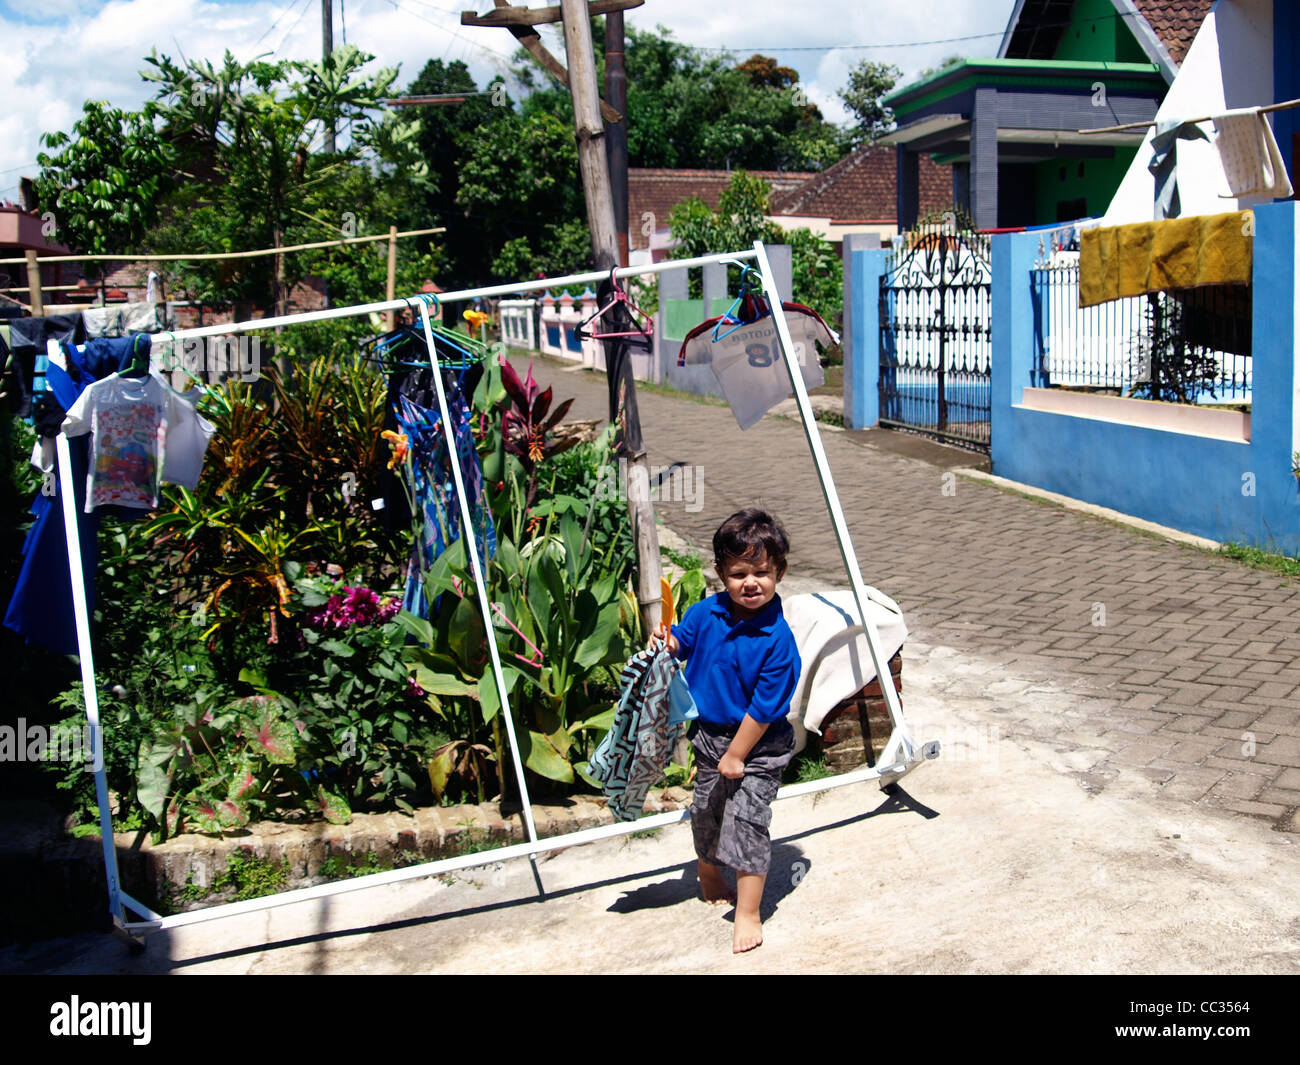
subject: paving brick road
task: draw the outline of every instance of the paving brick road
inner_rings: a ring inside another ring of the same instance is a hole
[[[993,487],[879,446],[880,434],[825,430],[822,437],[865,579],[900,602],[919,646],[949,648],[998,663],[1007,676],[1041,683],[1043,712],[1003,723],[1007,735],[1052,741],[1063,754],[1081,755],[1075,777],[1089,791],[1100,791],[1120,773],[1139,773],[1168,797],[1268,819],[1284,830],[1300,830],[1300,586],[1228,559]],[[721,520],[740,506],[762,504],[783,520],[792,538],[791,575],[841,585],[846,580],[810,455],[799,422],[770,416],[743,434],[725,405],[641,390],[638,401],[651,465],[688,464],[703,478],[703,492],[692,500],[661,500],[655,509],[663,522],[701,548]],[[555,386],[557,398],[575,396],[572,418],[603,418],[607,410],[605,377],[538,360],[534,374]],[[995,702],[1000,676],[988,675],[988,690]]]

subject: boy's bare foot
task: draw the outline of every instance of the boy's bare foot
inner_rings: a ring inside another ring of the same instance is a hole
[[[733,952],[737,954],[752,950],[761,945],[763,941],[760,913],[765,874],[737,872],[738,901],[734,919]]]
[[[699,860],[697,864],[699,878],[703,900],[713,905],[734,905],[737,900],[736,894],[729,886],[723,876],[721,867]]]
[[[747,915],[737,911],[734,919],[733,942],[733,955],[749,951],[761,945],[763,941],[761,920],[755,915]]]

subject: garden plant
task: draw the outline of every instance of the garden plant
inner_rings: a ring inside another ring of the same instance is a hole
[[[161,509],[143,521],[103,523],[94,628],[106,767],[117,827],[149,832],[159,839],[187,831],[220,835],[261,819],[348,821],[354,811],[412,810],[420,804],[512,798],[516,788],[465,541],[455,538],[422,576],[427,618],[400,609],[412,530],[370,506],[391,470],[411,489],[413,457],[398,434],[383,431],[387,384],[376,365],[346,353],[352,337],[316,332],[316,358],[298,344],[280,348],[288,370],[251,384],[231,380],[210,388],[200,408],[216,427],[202,478],[194,490],[167,485]],[[621,665],[643,642],[631,582],[634,557],[623,502],[599,491],[612,437],[563,422],[569,407],[493,353],[473,394],[472,425],[497,542],[483,569],[507,690],[532,794],[598,790],[584,766],[612,720]],[[77,819],[89,829],[97,820],[92,775],[67,763],[56,767]],[[82,694],[78,682],[59,695],[66,729],[82,727]],[[677,599],[683,610],[704,593],[698,568],[679,579]]]

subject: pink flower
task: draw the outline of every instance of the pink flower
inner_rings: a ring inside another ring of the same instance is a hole
[[[400,609],[400,604],[394,600],[381,601],[375,591],[363,586],[344,586],[341,594],[332,595],[324,607],[308,612],[306,616],[307,623],[315,628],[342,630],[357,624],[383,623],[391,619]]]

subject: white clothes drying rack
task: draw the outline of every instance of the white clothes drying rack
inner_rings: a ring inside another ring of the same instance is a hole
[[[468,551],[518,786],[528,842],[163,917],[121,889],[103,759],[96,757],[95,780],[110,910],[115,930],[138,948],[142,934],[522,857],[529,857],[540,892],[543,886],[536,865],[537,854],[676,823],[690,815],[686,809],[541,839],[537,836],[477,548]],[[938,742],[916,745],[906,724],[890,669],[866,605],[869,594],[863,580],[805,387],[771,266],[761,241],[752,250],[703,256],[615,270],[616,277],[630,277],[712,264],[756,262],[776,326],[777,335],[863,629],[892,723],[891,735],[875,766],[820,780],[784,786],[777,793],[778,800],[877,779],[884,786],[899,779],[925,760],[939,756]],[[103,749],[68,438],[60,432],[56,442],[84,699],[93,752]],[[443,424],[451,424],[431,329],[428,298],[423,296],[161,333],[154,336],[154,344],[183,338],[222,335],[405,309],[419,310]],[[607,272],[588,273],[444,293],[437,298],[446,303],[606,280]],[[474,529],[458,461],[451,464],[463,530]],[[142,920],[128,919],[128,909]]]

